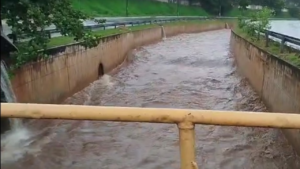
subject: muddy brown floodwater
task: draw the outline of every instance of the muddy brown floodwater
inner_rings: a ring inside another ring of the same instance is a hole
[[[229,29],[195,34],[185,34],[167,39],[157,44],[146,46],[134,51],[123,66],[96,81],[82,91],[67,99],[64,104],[77,104],[111,106],[178,108],[224,110],[267,111],[264,105],[246,81],[237,74],[235,65],[229,49],[230,33]],[[179,169],[180,160],[177,125],[162,124],[108,122],[41,120],[32,120],[27,125],[31,137],[25,147],[21,148],[24,153],[18,157],[12,156],[18,161],[2,162],[1,167],[8,169],[70,169],[161,169],[168,168]],[[232,127],[227,127],[203,125],[196,125],[196,146],[197,162],[200,169],[300,169],[299,159],[278,129]],[[11,150],[3,148],[2,152]]]

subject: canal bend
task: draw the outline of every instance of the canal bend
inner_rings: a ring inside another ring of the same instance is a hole
[[[230,30],[219,30],[194,34],[184,34],[169,38],[161,42],[134,50],[127,60],[121,67],[102,77],[78,93],[66,100],[64,104],[104,106],[149,107],[166,108],[176,108],[249,111],[267,111],[266,107],[249,85],[247,81],[238,75],[229,47],[230,37]],[[29,135],[25,144],[18,149],[7,146],[2,146],[1,159],[1,167],[8,169],[19,169],[23,168],[38,169],[126,169],[139,168],[148,169],[171,168],[179,168],[180,162],[178,129],[176,125],[162,124],[82,121],[47,120],[32,120],[26,123],[26,128],[30,130],[23,133],[22,137]],[[196,151],[199,168],[204,169],[300,169],[299,159],[285,139],[280,130],[274,129],[212,126],[206,125],[196,125]]]

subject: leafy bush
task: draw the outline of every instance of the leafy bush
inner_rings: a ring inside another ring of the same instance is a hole
[[[49,32],[45,29],[53,24],[63,36],[73,37],[75,41],[80,41],[84,47],[93,47],[99,44],[98,36],[92,34],[91,30],[85,29],[82,20],[93,19],[87,15],[73,8],[70,0],[1,0],[1,17],[6,19],[7,25],[11,27],[12,33],[17,39],[22,40],[27,39],[27,42],[15,42],[15,44],[18,48],[17,52],[12,53],[11,57],[13,65],[9,66],[12,70],[16,69],[29,62],[48,58],[45,51],[50,40]],[[96,20],[94,21],[103,23],[105,20]]]
[[[246,27],[246,23],[244,19],[240,17],[238,19],[238,27],[240,28],[244,28],[245,25]]]
[[[251,19],[243,19],[239,18],[238,21],[238,25],[240,29],[241,29],[248,35],[253,39],[257,38],[258,40],[260,36],[261,35],[258,33],[266,31],[264,30],[269,30],[270,28],[269,18],[273,15],[273,11],[268,8],[263,8],[262,10],[256,13],[253,13],[250,18]]]

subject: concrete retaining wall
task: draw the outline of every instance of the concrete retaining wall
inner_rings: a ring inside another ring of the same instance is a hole
[[[235,57],[238,68],[241,74],[247,78],[252,85],[253,88],[259,93],[270,110],[274,112],[291,113],[300,113],[300,69],[269,53],[260,48],[253,44],[236,34],[237,33],[232,32],[231,39],[231,45],[233,53]],[[300,130],[283,130],[283,131],[287,138],[295,148],[299,155],[300,153]]]
[[[98,73],[99,65],[103,65],[104,72],[109,72],[123,62],[126,57],[131,50],[138,47],[159,41],[162,39],[162,32],[160,27],[156,27],[150,29],[115,35],[103,38],[98,46],[90,49],[85,49],[78,45],[73,45],[56,48],[49,51],[52,55],[50,60],[37,62],[24,66],[16,72],[16,76],[12,79],[12,83],[18,102],[27,103],[60,103],[66,98],[81,90],[99,77]],[[224,23],[212,21],[205,24],[170,25],[165,27],[165,32],[168,37],[182,33],[191,33],[224,28]]]

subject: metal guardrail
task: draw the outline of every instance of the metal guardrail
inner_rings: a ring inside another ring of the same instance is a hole
[[[203,16],[187,16],[175,17],[171,16],[163,19],[151,18],[152,17],[146,18],[140,18],[142,19],[136,18],[131,21],[118,22],[89,25],[85,26],[85,29],[88,29],[93,31],[96,30],[102,29],[104,30],[110,27],[112,27],[115,29],[119,27],[120,26],[124,26],[128,25],[133,26],[139,25],[154,24],[166,23],[170,22],[183,21],[202,20],[217,19],[221,20],[232,19],[237,19],[237,17],[229,17],[209,16],[211,17]],[[281,40],[281,53],[282,51],[283,53],[286,42],[296,45],[300,47],[300,39],[292,37],[282,34],[271,31],[267,31],[263,33],[266,35],[266,46],[270,45],[269,44],[269,37],[271,36]],[[51,34],[59,33],[61,32],[57,29],[49,29],[47,30],[49,38],[51,38]],[[13,35],[14,34],[9,34],[8,36],[13,42],[17,42],[17,36]],[[275,18],[270,18],[270,20],[278,20]]]
[[[150,23],[148,24],[159,23],[174,22],[178,21],[182,21],[201,20],[217,19],[221,20],[232,19],[237,19],[237,17],[228,17],[210,16],[185,16],[187,17],[181,16],[182,17],[174,16],[169,16],[164,19],[150,18],[152,17],[147,18],[143,18],[139,19],[137,18],[133,21],[118,22],[110,23],[98,24],[85,26],[86,29],[92,29],[90,30],[102,28],[105,29],[106,29],[106,27],[116,27],[124,25],[132,25],[130,26],[145,24]],[[59,30],[55,29],[48,29],[49,33],[60,33]]]
[[[285,50],[284,49],[286,42],[288,42],[292,44],[296,45],[300,47],[300,39],[293,37],[282,34],[276,32],[270,31],[265,31],[266,42],[265,46],[268,47],[269,45],[270,37],[274,37],[275,38],[280,39],[280,51],[281,53]]]
[[[230,126],[257,127],[287,128],[290,129],[300,129],[300,114],[271,113],[253,112],[223,111],[201,110],[175,109],[150,108],[120,107],[83,106],[73,105],[28,104],[17,103],[1,103],[1,117],[14,118],[55,119],[78,120],[114,121],[123,122],[165,123],[177,124],[179,131],[179,138],[181,165],[181,169],[197,169],[195,143],[195,124]]]
[[[148,24],[162,23],[173,22],[179,21],[196,20],[203,20],[212,19],[209,17],[191,17],[183,18],[185,17],[181,17],[179,18],[161,19],[149,19],[134,21],[117,22],[111,23],[107,23],[95,25],[89,25],[84,27],[87,29],[97,29],[101,28],[105,29],[108,27],[113,27],[117,28],[118,26],[129,25],[133,26],[137,25]],[[48,31],[51,33],[59,33],[59,31],[55,29],[53,29]]]
[[[172,22],[181,21],[201,20],[213,19],[213,17],[172,17],[168,19],[161,19],[149,18],[145,18],[141,20],[128,21],[120,22],[107,23],[91,25],[84,26],[85,29],[93,30],[97,30],[102,29],[104,30],[108,28],[109,27],[114,27],[115,29],[119,26],[129,25],[132,26],[142,25],[149,24],[155,24]],[[49,38],[51,38],[51,34],[58,33],[60,33],[61,32],[57,29],[48,29],[45,31],[47,31]],[[12,34],[9,34],[7,35],[14,43],[17,42],[18,38],[16,35]]]

